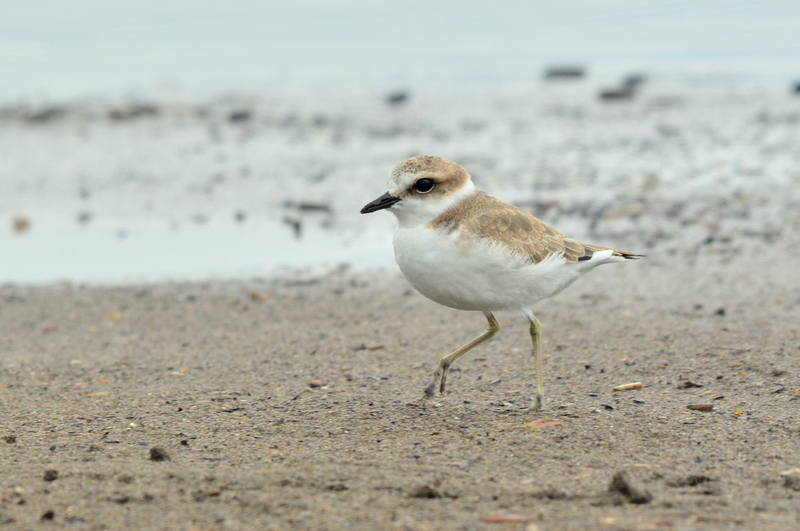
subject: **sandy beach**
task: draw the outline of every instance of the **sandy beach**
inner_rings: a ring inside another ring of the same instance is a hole
[[[258,96],[133,106],[128,102],[73,102],[59,107],[6,106],[0,114],[0,245],[0,529],[27,529],[63,526],[78,529],[785,529],[800,528],[800,265],[800,197],[798,100],[783,90],[721,82],[672,85],[654,80],[635,100],[610,104],[596,101],[594,85],[557,85],[454,100],[415,95],[398,107],[384,100],[279,100]],[[455,363],[446,395],[425,400],[422,391],[439,357],[483,331],[483,316],[441,308],[416,293],[392,264],[390,214],[361,217],[357,209],[383,192],[391,166],[414,153],[434,153],[461,162],[486,192],[520,205],[576,239],[649,255],[643,262],[603,266],[534,310],[544,326],[546,410],[523,413],[533,391],[532,363],[525,319],[500,313],[501,334]],[[636,381],[644,386],[621,392],[613,388]]]
[[[248,281],[101,287],[5,287],[0,290],[0,403],[4,412],[0,430],[0,523],[13,530],[56,524],[89,529],[602,529],[788,529],[800,526],[800,409],[800,380],[797,373],[800,295],[795,266],[776,259],[767,275],[740,292],[729,288],[752,264],[744,257],[714,268],[717,281],[698,288],[687,281],[694,268],[675,258],[652,257],[644,263],[605,266],[537,310],[545,331],[547,409],[536,414],[519,411],[533,394],[532,369],[524,321],[501,315],[501,335],[459,361],[449,379],[449,394],[425,401],[422,391],[437,358],[484,327],[482,316],[445,309],[417,295],[397,273],[335,271],[325,275]],[[642,381],[640,389],[614,392],[614,386]],[[794,285],[776,281],[791,272]]]

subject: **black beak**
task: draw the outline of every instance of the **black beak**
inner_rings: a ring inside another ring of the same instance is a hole
[[[402,199],[392,196],[387,192],[378,198],[363,207],[360,212],[364,214],[375,212],[380,210],[385,209],[390,207]]]

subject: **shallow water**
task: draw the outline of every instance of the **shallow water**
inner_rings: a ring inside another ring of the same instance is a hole
[[[155,94],[192,94],[236,90],[294,93],[298,91],[348,93],[397,87],[450,92],[466,88],[528,82],[539,77],[544,66],[551,63],[575,63],[588,66],[594,78],[608,83],[629,69],[676,73],[719,74],[766,78],[787,83],[800,75],[800,4],[791,0],[690,2],[660,0],[655,2],[571,0],[565,2],[409,0],[374,3],[358,0],[305,2],[240,0],[231,2],[146,0],[122,4],[91,0],[67,2],[7,0],[0,10],[0,101],[58,99],[89,95],[108,97]]]
[[[144,2],[115,6],[95,0],[4,2],[0,19],[0,282],[114,282],[261,275],[288,268],[391,265],[392,215],[359,216],[358,208],[383,192],[391,166],[413,154],[437,154],[463,163],[481,188],[507,201],[520,204],[575,238],[637,250],[647,241],[693,246],[743,231],[777,238],[796,209],[798,98],[789,94],[789,82],[800,76],[800,5],[795,2],[561,2],[316,2]],[[645,74],[643,89],[632,102],[599,103],[597,92],[631,73]],[[540,76],[549,63],[586,65],[589,74],[580,81],[547,83]],[[113,111],[129,101],[153,102],[154,114],[126,119],[112,118]],[[386,93],[401,88],[409,90],[406,104],[386,105]],[[326,206],[330,213],[301,212],[290,205],[305,201]],[[759,218],[742,221],[734,210],[744,204],[758,210]],[[31,222],[29,231],[18,233],[12,226],[19,216]],[[302,239],[295,238],[291,223],[302,223]],[[249,119],[231,121],[234,112],[245,112]]]

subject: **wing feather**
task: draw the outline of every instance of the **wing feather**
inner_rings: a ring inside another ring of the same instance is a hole
[[[434,227],[450,227],[457,223],[462,238],[476,238],[506,248],[511,254],[521,257],[526,261],[533,264],[541,262],[551,255],[560,254],[568,261],[588,260],[594,253],[608,248],[585,244],[569,238],[524,210],[500,201],[478,190],[473,196],[439,216],[430,223]],[[614,251],[621,256],[630,255],[631,257],[639,255]]]

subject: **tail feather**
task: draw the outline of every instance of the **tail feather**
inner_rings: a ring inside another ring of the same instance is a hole
[[[614,250],[613,255],[615,257],[619,257],[626,260],[638,260],[642,259],[646,257],[646,255],[638,254],[625,251]]]

